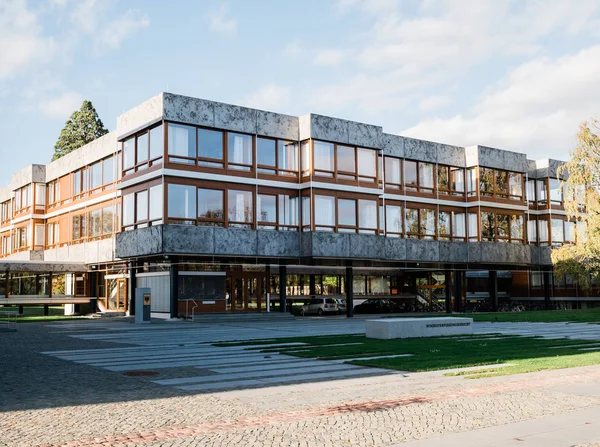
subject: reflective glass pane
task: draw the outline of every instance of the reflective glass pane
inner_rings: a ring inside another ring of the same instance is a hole
[[[200,218],[224,220],[224,208],[223,203],[224,195],[224,191],[220,190],[198,188],[198,217]]]
[[[339,225],[350,226],[356,226],[356,200],[340,199],[338,201],[338,221]]]
[[[228,190],[228,218],[230,222],[242,222],[249,223],[253,222],[253,193],[248,191]]]
[[[196,219],[196,187],[184,185],[168,184],[168,217],[186,219]]]
[[[275,167],[276,163],[276,141],[271,139],[257,138],[257,164],[260,165],[272,166]]]
[[[258,222],[269,222],[276,223],[276,211],[277,197],[274,195],[270,195],[258,194],[257,199]]]
[[[163,128],[162,124],[150,130],[150,159],[156,159],[162,157],[164,152],[164,143]]]
[[[223,132],[204,129],[198,129],[198,157],[219,160],[223,160]]]
[[[194,127],[168,123],[168,153],[175,156],[192,158],[196,159],[196,128]]]

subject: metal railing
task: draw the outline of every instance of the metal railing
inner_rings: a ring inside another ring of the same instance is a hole
[[[3,330],[10,331],[17,331],[17,323],[18,311],[10,311],[0,310],[0,326]]]
[[[195,310],[198,306],[197,302],[193,299],[189,299],[187,300],[186,301],[186,310],[185,319],[193,321],[194,317],[194,312]],[[191,314],[190,316],[189,307],[190,301],[194,304],[191,310]]]

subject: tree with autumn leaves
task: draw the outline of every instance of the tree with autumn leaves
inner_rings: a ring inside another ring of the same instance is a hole
[[[600,120],[594,119],[581,124],[577,136],[578,140],[576,148],[570,152],[570,160],[559,168],[557,174],[562,178],[565,189],[564,205],[568,220],[577,222],[577,230],[575,245],[565,245],[552,251],[552,259],[555,275],[569,274],[586,292],[591,289],[592,281],[600,278]]]

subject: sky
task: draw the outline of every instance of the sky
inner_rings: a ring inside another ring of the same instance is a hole
[[[462,146],[478,144],[526,153],[531,159],[551,158],[566,159],[574,145],[579,123],[600,115],[600,0],[310,0],[296,1],[266,0],[46,0],[0,0],[0,184],[8,184],[12,173],[32,163],[48,164],[63,124],[84,99],[91,100],[108,130],[116,129],[116,116],[163,91],[297,115],[318,113],[382,126],[385,132]]]

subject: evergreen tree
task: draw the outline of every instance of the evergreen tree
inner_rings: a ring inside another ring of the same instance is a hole
[[[104,126],[95,109],[90,101],[84,100],[80,109],[72,114],[62,130],[54,148],[54,154],[51,161],[54,161],[94,140],[99,137],[104,135],[109,132]]]

